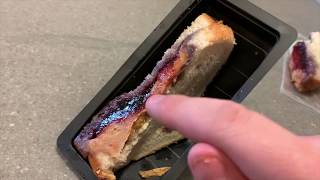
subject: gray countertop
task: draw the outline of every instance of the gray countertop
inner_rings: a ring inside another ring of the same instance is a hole
[[[100,0],[80,1],[71,0],[67,1],[32,0],[25,1],[13,0],[1,0],[0,5],[0,134],[0,179],[77,179],[56,152],[56,138],[66,126],[112,76],[138,46],[174,6],[179,0],[163,0],[159,1],[141,0],[122,1],[112,0],[104,1]],[[279,93],[281,78],[282,62],[278,62],[245,101],[245,105],[270,117],[287,128],[299,134],[313,134],[320,133],[320,121],[319,114]],[[257,5],[293,26],[300,32],[306,34],[311,31],[320,30],[320,7],[312,0],[280,0],[276,1],[258,0],[251,0]]]

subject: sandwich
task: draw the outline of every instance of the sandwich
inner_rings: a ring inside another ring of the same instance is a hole
[[[88,160],[93,171],[98,179],[111,180],[116,179],[114,172],[118,169],[124,166],[133,160],[138,160],[184,138],[179,132],[173,131],[169,131],[164,127],[153,120],[147,113],[145,107],[145,102],[150,96],[160,94],[182,94],[190,96],[201,96],[206,87],[225,63],[233,49],[235,42],[234,34],[231,28],[205,14],[201,14],[184,31],[170,48],[165,52],[163,57],[156,65],[153,70],[137,88],[127,93],[122,94],[111,101],[88,123],[74,140],[74,145],[84,158]]]
[[[289,62],[289,68],[292,81],[296,89],[300,92],[309,92],[320,88],[320,73],[319,69],[320,63],[320,32],[312,32],[310,35],[310,39],[304,41],[300,41],[295,44]]]

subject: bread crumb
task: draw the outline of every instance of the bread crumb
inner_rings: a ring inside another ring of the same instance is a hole
[[[145,171],[139,171],[139,175],[143,178],[158,177],[162,176],[169,171],[171,167],[160,167],[162,168],[157,168]]]

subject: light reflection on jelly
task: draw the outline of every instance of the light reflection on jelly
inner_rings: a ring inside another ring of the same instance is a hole
[[[103,129],[105,127],[111,123],[115,121],[127,118],[128,116],[134,112],[136,112],[146,100],[149,96],[150,93],[148,93],[148,94],[136,96],[137,97],[133,97],[133,99],[126,103],[126,105],[122,108],[116,109],[118,110],[112,113],[101,121],[100,125],[97,128],[95,132],[95,135],[98,135]]]

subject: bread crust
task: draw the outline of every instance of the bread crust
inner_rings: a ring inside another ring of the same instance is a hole
[[[320,88],[320,80],[314,77],[310,77],[306,79],[303,78],[307,75],[300,70],[290,70],[291,72],[291,80],[294,85],[299,92],[310,92],[319,88]]]

